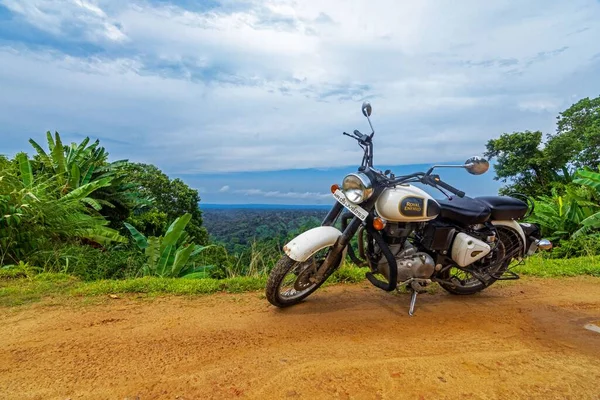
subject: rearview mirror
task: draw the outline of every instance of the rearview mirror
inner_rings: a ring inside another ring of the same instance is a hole
[[[488,171],[489,167],[489,163],[484,157],[475,156],[470,158],[465,162],[464,167],[469,173],[475,175],[479,175],[483,174]]]
[[[372,112],[372,107],[370,103],[366,101],[362,104],[362,112],[365,117],[369,118]]]

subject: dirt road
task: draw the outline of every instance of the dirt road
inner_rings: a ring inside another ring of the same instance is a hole
[[[37,305],[0,310],[0,399],[129,399],[288,398],[397,399],[486,398],[600,399],[600,334],[583,328],[594,321],[600,327],[600,278],[573,278],[569,279],[530,279],[491,288],[485,293],[471,297],[455,297],[442,292],[420,296],[415,317],[407,316],[408,295],[390,295],[365,284],[324,288],[303,304],[284,310],[274,309],[259,293],[183,298],[138,299],[132,298],[108,299],[102,304]]]

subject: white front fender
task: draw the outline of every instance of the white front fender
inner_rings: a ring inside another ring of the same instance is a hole
[[[333,245],[342,233],[337,228],[329,226],[321,226],[309,230],[296,237],[284,246],[284,252],[292,259],[299,262],[303,262],[310,258],[313,254],[326,247]]]

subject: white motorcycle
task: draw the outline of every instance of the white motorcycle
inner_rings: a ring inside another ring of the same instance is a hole
[[[375,287],[388,291],[404,286],[412,291],[409,315],[413,315],[417,295],[429,284],[436,282],[450,293],[466,295],[480,292],[499,280],[516,279],[520,278],[513,270],[513,260],[522,260],[539,249],[550,250],[553,244],[540,237],[540,230],[536,225],[516,222],[527,217],[533,210],[533,203],[519,193],[508,197],[492,196],[469,198],[461,191],[442,181],[433,171],[437,168],[465,168],[470,174],[481,175],[489,169],[488,160],[474,156],[461,165],[433,166],[427,171],[397,177],[390,171],[381,172],[373,168],[373,142],[374,132],[370,119],[372,108],[366,101],[362,106],[362,111],[369,123],[372,133],[365,135],[356,130],[353,134],[343,133],[356,140],[365,153],[358,172],[345,176],[341,185],[332,185],[331,190],[336,202],[323,221],[321,226],[302,233],[284,246],[285,253],[269,275],[265,297],[276,307],[287,307],[298,303],[317,290],[340,265],[347,255],[357,265],[370,267],[366,277]],[[428,193],[410,184],[416,182],[433,187],[441,191],[447,199],[435,200]],[[357,239],[356,252],[350,242],[355,235]],[[342,230],[333,226],[339,218]]]

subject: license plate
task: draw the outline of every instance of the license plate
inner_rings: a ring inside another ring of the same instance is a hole
[[[363,221],[367,218],[368,214],[366,210],[361,207],[350,202],[345,196],[339,188],[333,193],[333,197],[347,209],[358,218]]]

